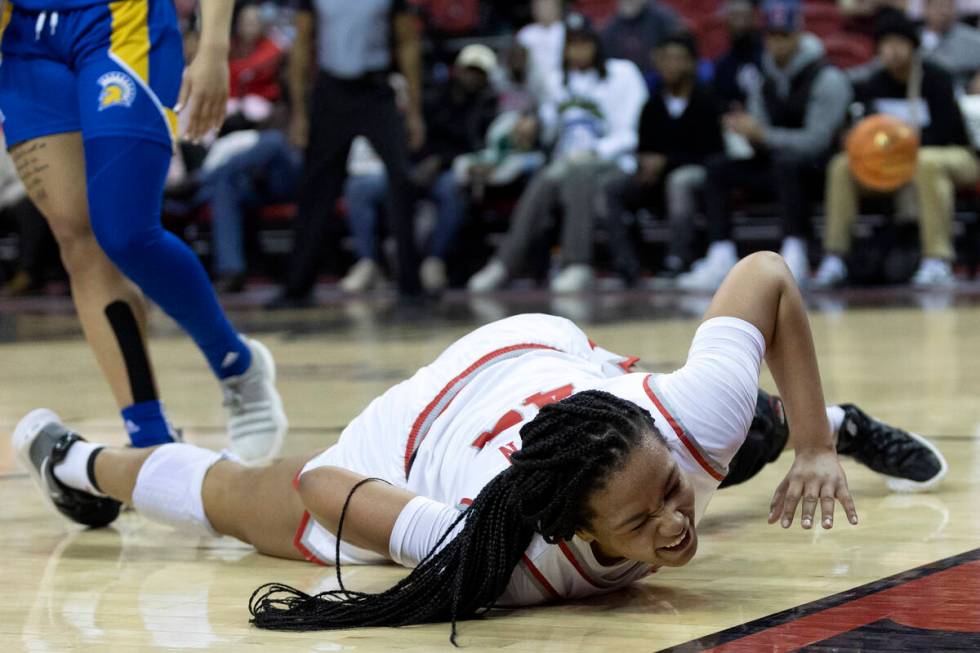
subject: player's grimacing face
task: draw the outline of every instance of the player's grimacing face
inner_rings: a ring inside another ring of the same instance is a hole
[[[588,530],[578,534],[585,539],[593,541],[598,554],[611,559],[624,558],[661,566],[683,566],[692,559],[697,549],[697,534],[694,522],[694,490],[665,444],[651,434],[643,444],[630,453],[623,467],[611,473],[605,485],[590,498],[594,516]]]

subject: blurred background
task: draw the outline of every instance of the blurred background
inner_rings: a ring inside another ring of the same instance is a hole
[[[816,289],[862,286],[971,287],[980,254],[977,147],[980,137],[980,0],[775,0],[604,0],[505,2],[466,0],[401,0],[258,2],[239,3],[234,20],[227,119],[221,131],[199,144],[182,143],[175,153],[164,203],[165,226],[188,241],[206,263],[220,292],[269,309],[313,306],[329,297],[389,295],[481,294],[540,288],[556,296],[616,288],[711,292],[739,257],[764,248],[782,252],[801,285]],[[5,297],[62,296],[68,292],[54,240],[28,200],[5,152],[0,163],[0,283]],[[196,3],[179,0],[188,59],[196,48]],[[869,116],[883,118],[861,133],[853,128]]]

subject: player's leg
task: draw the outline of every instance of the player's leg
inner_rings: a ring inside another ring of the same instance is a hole
[[[99,247],[89,225],[83,170],[84,166],[77,101],[71,91],[77,82],[72,71],[52,53],[50,29],[38,38],[36,27],[40,14],[7,5],[4,9],[2,52],[4,65],[0,67],[0,105],[4,113],[4,130],[15,164],[33,202],[46,217],[59,244],[60,253],[69,274],[74,301],[85,335],[110,385],[134,444],[141,446],[171,441],[171,431],[160,405],[145,346],[143,302],[136,288],[111,264]]]
[[[201,262],[185,243],[162,227],[160,220],[163,187],[169,165],[175,121],[171,108],[176,102],[182,71],[182,44],[171,2],[149,0],[91,8],[92,29],[85,33],[84,55],[78,63],[78,101],[84,144],[89,213],[94,234],[109,258],[194,339],[222,384],[230,412],[229,427],[233,451],[252,463],[269,459],[279,451],[287,422],[275,386],[275,369],[271,356],[261,344],[241,338],[225,316]]]
[[[948,464],[940,451],[924,437],[908,432],[875,419],[853,404],[827,406],[828,421],[834,434],[838,453],[853,458],[873,470],[887,477],[886,482],[889,488],[897,492],[916,492],[931,489],[940,483],[948,471]],[[729,472],[720,487],[727,487],[745,482],[760,472],[765,465],[775,461],[785,448],[793,448],[793,442],[780,399],[760,389],[754,418],[744,443],[729,464]]]
[[[99,527],[111,523],[118,514],[121,503],[132,504],[144,517],[176,528],[187,535],[202,536],[230,535],[254,546],[262,553],[290,559],[303,559],[292,543],[305,510],[292,482],[307,458],[288,459],[265,468],[250,468],[223,458],[221,454],[188,444],[176,443],[145,449],[110,448],[86,441],[63,426],[53,412],[42,409],[32,412],[19,423],[13,437],[14,449],[48,500],[66,517],[84,525]]]
[[[89,224],[84,179],[77,172],[85,167],[80,135],[76,132],[43,137],[22,143],[12,148],[12,155],[22,180],[29,191],[32,200],[47,219],[58,243],[64,265],[69,276],[73,298],[83,330],[119,406],[138,429],[131,433],[136,444],[147,446],[169,441],[169,430],[160,414],[159,423],[136,418],[132,406],[158,400],[157,391],[145,346],[145,312],[141,294],[107,258],[98,244]]]

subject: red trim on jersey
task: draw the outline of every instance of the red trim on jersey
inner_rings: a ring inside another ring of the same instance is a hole
[[[588,338],[588,343],[591,349],[594,350],[597,348],[597,344],[590,338]]]
[[[622,368],[625,372],[629,372],[640,360],[640,358],[635,356],[631,356],[623,360],[618,363],[618,366]]]
[[[666,418],[668,423],[674,432],[690,453],[703,469],[716,480],[721,481],[726,477],[714,469],[692,442],[676,420],[668,411],[652,390],[649,383],[650,377],[649,375],[642,384],[644,390],[661,414]]]
[[[295,548],[310,562],[323,566],[330,566],[329,564],[318,557],[303,544],[302,539],[311,518],[309,511],[304,511],[304,515],[296,532],[293,543]]]
[[[527,343],[523,344],[517,344],[496,350],[484,356],[467,368],[448,383],[425,408],[415,421],[409,436],[404,459],[406,477],[410,470],[412,456],[415,450],[415,446],[422,427],[432,412],[449,392],[460,382],[479,368],[495,358],[513,351],[524,349],[549,350],[558,351],[555,347],[539,344]]]
[[[546,591],[551,594],[552,598],[559,599],[560,595],[550,583],[544,575],[533,563],[525,553],[523,556],[523,561],[528,570],[531,574]]]
[[[608,587],[602,585],[593,580],[582,567],[569,548],[565,541],[560,541],[557,545],[561,551],[584,580],[594,587],[601,589],[608,589]]]

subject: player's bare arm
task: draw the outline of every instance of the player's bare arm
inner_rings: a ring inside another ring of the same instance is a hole
[[[801,521],[804,529],[812,526],[816,505],[820,503],[824,528],[833,527],[834,499],[841,501],[851,523],[857,524],[857,514],[848,489],[846,477],[838,461],[832,434],[827,419],[815,349],[801,293],[782,259],[778,254],[763,252],[747,257],[734,268],[715,296],[705,318],[728,316],[740,318],[756,326],[767,340],[766,359],[784,402],[789,423],[796,442],[796,461],[786,477],[776,490],[770,508],[770,524],[780,520],[783,527],[790,527],[801,498],[803,503]]]
[[[392,531],[399,516],[405,507],[416,495],[378,480],[365,483],[354,491],[356,486],[368,478],[348,470],[335,467],[322,467],[307,472],[300,477],[297,488],[305,507],[319,523],[336,534],[343,517],[343,541],[387,557]],[[349,497],[346,513],[343,508]]]

